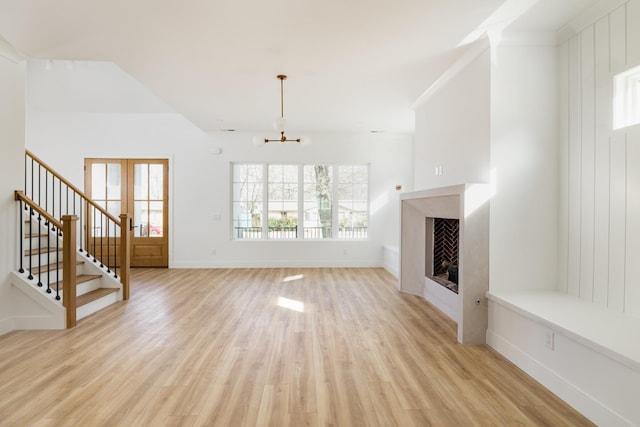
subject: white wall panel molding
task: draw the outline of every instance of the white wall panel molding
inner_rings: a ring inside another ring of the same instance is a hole
[[[594,232],[593,301],[606,307],[608,295],[608,286],[598,286],[598,284],[607,284],[609,272],[609,217],[610,205],[609,198],[610,176],[610,131],[612,127],[612,117],[610,107],[607,102],[613,90],[613,80],[609,78],[610,66],[609,17],[599,19],[594,28],[594,51],[595,97],[594,112],[596,119],[594,123],[595,139],[595,153],[594,176],[595,180],[594,197]]]
[[[609,15],[610,29],[610,72],[615,74],[625,70],[626,66],[627,34],[626,29],[627,25],[626,12],[626,5],[623,6],[615,10]]]
[[[627,38],[627,65],[630,67],[640,65],[640,0],[629,0],[626,5]]]
[[[589,26],[580,34],[581,86],[581,182],[581,227],[580,274],[579,297],[592,301],[594,292],[594,263],[595,205],[595,121],[588,118],[595,117],[595,39],[594,26]]]
[[[558,191],[559,221],[558,246],[558,268],[557,289],[561,291],[567,292],[568,272],[568,254],[569,206],[568,202],[569,198],[569,179],[568,168],[564,166],[569,164],[569,50],[569,43],[567,41],[558,47],[558,93],[559,111],[558,128],[559,132],[558,143],[558,160],[560,168],[558,179],[559,193]]]
[[[569,137],[568,162],[567,166],[569,181],[568,208],[568,231],[567,290],[571,295],[579,296],[580,286],[580,274],[581,232],[582,204],[581,200],[582,190],[582,114],[581,65],[581,38],[577,36],[569,40],[569,78],[568,82],[569,102]]]
[[[609,246],[609,267],[608,296],[607,307],[620,312],[624,310],[624,300],[626,276],[626,208],[626,136],[620,132],[613,135],[610,147],[610,163],[611,167],[610,180],[610,213]]]

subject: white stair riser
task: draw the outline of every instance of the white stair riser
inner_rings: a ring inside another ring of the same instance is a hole
[[[79,320],[104,308],[118,301],[118,292],[114,292],[104,296],[96,300],[77,308],[76,315],[76,319]]]
[[[53,251],[54,252],[48,252],[32,255],[27,255],[23,257],[23,264],[27,270],[31,264],[34,268],[42,265],[46,265],[56,263],[58,260],[62,266],[62,253]]]
[[[102,283],[100,278],[98,278],[76,285],[76,296],[79,296],[100,288]],[[60,291],[61,296],[62,295],[62,291]]]

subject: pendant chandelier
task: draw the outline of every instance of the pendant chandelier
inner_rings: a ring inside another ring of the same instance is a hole
[[[281,74],[276,76],[280,81],[280,116],[275,119],[273,124],[274,130],[280,133],[280,137],[276,139],[270,139],[266,137],[254,136],[253,141],[254,145],[260,146],[272,142],[276,142],[285,143],[290,142],[299,143],[302,145],[306,145],[310,143],[309,139],[304,137],[295,139],[291,139],[286,136],[285,133],[286,120],[284,116],[283,84],[287,77],[286,75]]]

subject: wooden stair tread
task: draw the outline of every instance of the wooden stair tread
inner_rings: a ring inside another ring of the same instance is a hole
[[[48,247],[39,247],[41,248],[28,249],[24,251],[24,255],[27,256],[53,252],[62,251],[62,248]]]
[[[76,285],[80,285],[80,284],[102,277],[101,275],[79,274],[81,275],[76,276]],[[56,288],[54,287],[59,284],[60,285],[60,289],[62,289],[62,283],[61,281],[50,284],[52,288]]]
[[[82,295],[76,297],[76,306],[79,307],[85,305],[98,299],[102,297],[110,294],[119,291],[119,288],[99,288],[92,291]]]
[[[44,273],[50,270],[62,269],[62,262],[60,262],[59,265],[55,263],[47,265],[32,268],[32,274],[37,274]],[[76,265],[79,265],[84,263],[84,261],[76,261]]]
[[[101,275],[81,274],[76,277],[76,284],[79,284],[95,279],[103,277]]]
[[[41,233],[25,233],[24,237],[28,239],[29,238],[43,237],[47,237],[47,234]]]

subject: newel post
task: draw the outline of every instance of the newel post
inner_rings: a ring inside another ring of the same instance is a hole
[[[66,325],[68,329],[76,325],[76,274],[77,226],[78,216],[72,215],[62,215],[63,231],[63,299],[63,305],[66,309]]]
[[[120,271],[123,294],[123,300],[128,300],[130,287],[129,285],[130,271],[130,256],[131,234],[129,223],[129,216],[126,212],[120,215],[121,230],[120,253],[120,260],[121,271]]]

